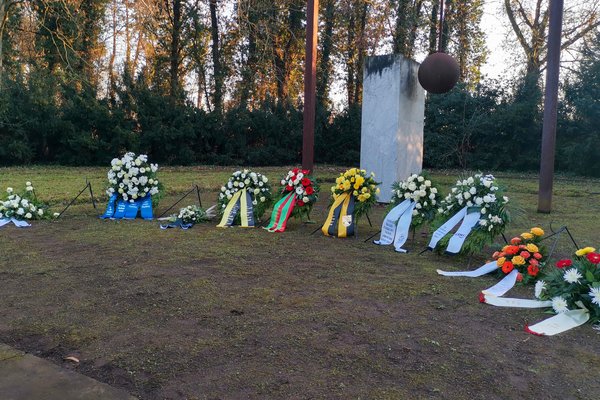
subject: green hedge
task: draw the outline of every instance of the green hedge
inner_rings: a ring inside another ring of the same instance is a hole
[[[26,164],[105,165],[114,157],[128,151],[149,154],[153,162],[176,165],[201,164],[232,165],[273,165],[298,164],[301,159],[302,137],[302,110],[268,101],[255,109],[231,108],[222,115],[201,110],[192,105],[174,101],[163,93],[148,87],[141,76],[136,82],[124,78],[113,100],[99,99],[96,93],[88,88],[76,90],[44,72],[31,73],[26,80],[4,81],[0,93],[0,165]],[[487,170],[538,170],[541,133],[540,91],[537,84],[525,81],[501,84],[489,84],[470,91],[460,85],[447,95],[430,95],[427,99],[425,121],[425,146],[424,163],[427,168],[463,168]],[[600,176],[600,159],[597,152],[600,135],[600,111],[595,93],[600,92],[600,69],[597,64],[587,75],[599,75],[592,85],[572,84],[566,88],[566,99],[561,107],[557,151],[557,165],[560,170],[585,175]],[[360,105],[354,105],[335,115],[321,108],[317,110],[315,150],[317,162],[356,166],[360,159],[360,139],[361,113]]]

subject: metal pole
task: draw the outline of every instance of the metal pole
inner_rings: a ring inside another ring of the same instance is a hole
[[[305,58],[304,87],[303,135],[302,163],[303,169],[313,171],[314,163],[314,138],[315,120],[316,98],[316,75],[317,41],[318,17],[319,0],[308,0],[307,5],[306,43]]]
[[[539,185],[538,212],[543,213],[550,213],[552,208],[552,199],[555,153],[558,93],[560,63],[561,41],[564,0],[551,0],[549,16],[548,59],[546,78],[543,124],[541,159]]]

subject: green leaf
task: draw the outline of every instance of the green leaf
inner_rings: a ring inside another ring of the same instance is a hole
[[[593,282],[595,278],[593,273],[590,271],[586,271],[586,275],[585,273],[586,278],[589,282]]]

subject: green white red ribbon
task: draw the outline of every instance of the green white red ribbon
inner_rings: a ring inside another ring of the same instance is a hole
[[[270,232],[284,232],[286,228],[287,222],[291,215],[296,204],[296,194],[293,190],[292,192],[282,198],[278,201],[274,207],[271,217],[270,222],[268,226],[264,228]]]

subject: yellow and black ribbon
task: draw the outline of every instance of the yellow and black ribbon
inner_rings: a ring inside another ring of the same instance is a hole
[[[355,201],[351,193],[347,192],[337,197],[331,207],[327,218],[322,228],[323,234],[327,236],[336,236],[342,238],[354,235],[355,231],[354,209]]]
[[[238,213],[240,214],[241,227],[255,227],[252,201],[252,197],[245,188],[235,193],[227,205],[225,209],[221,220],[217,227],[228,227],[232,226]]]

